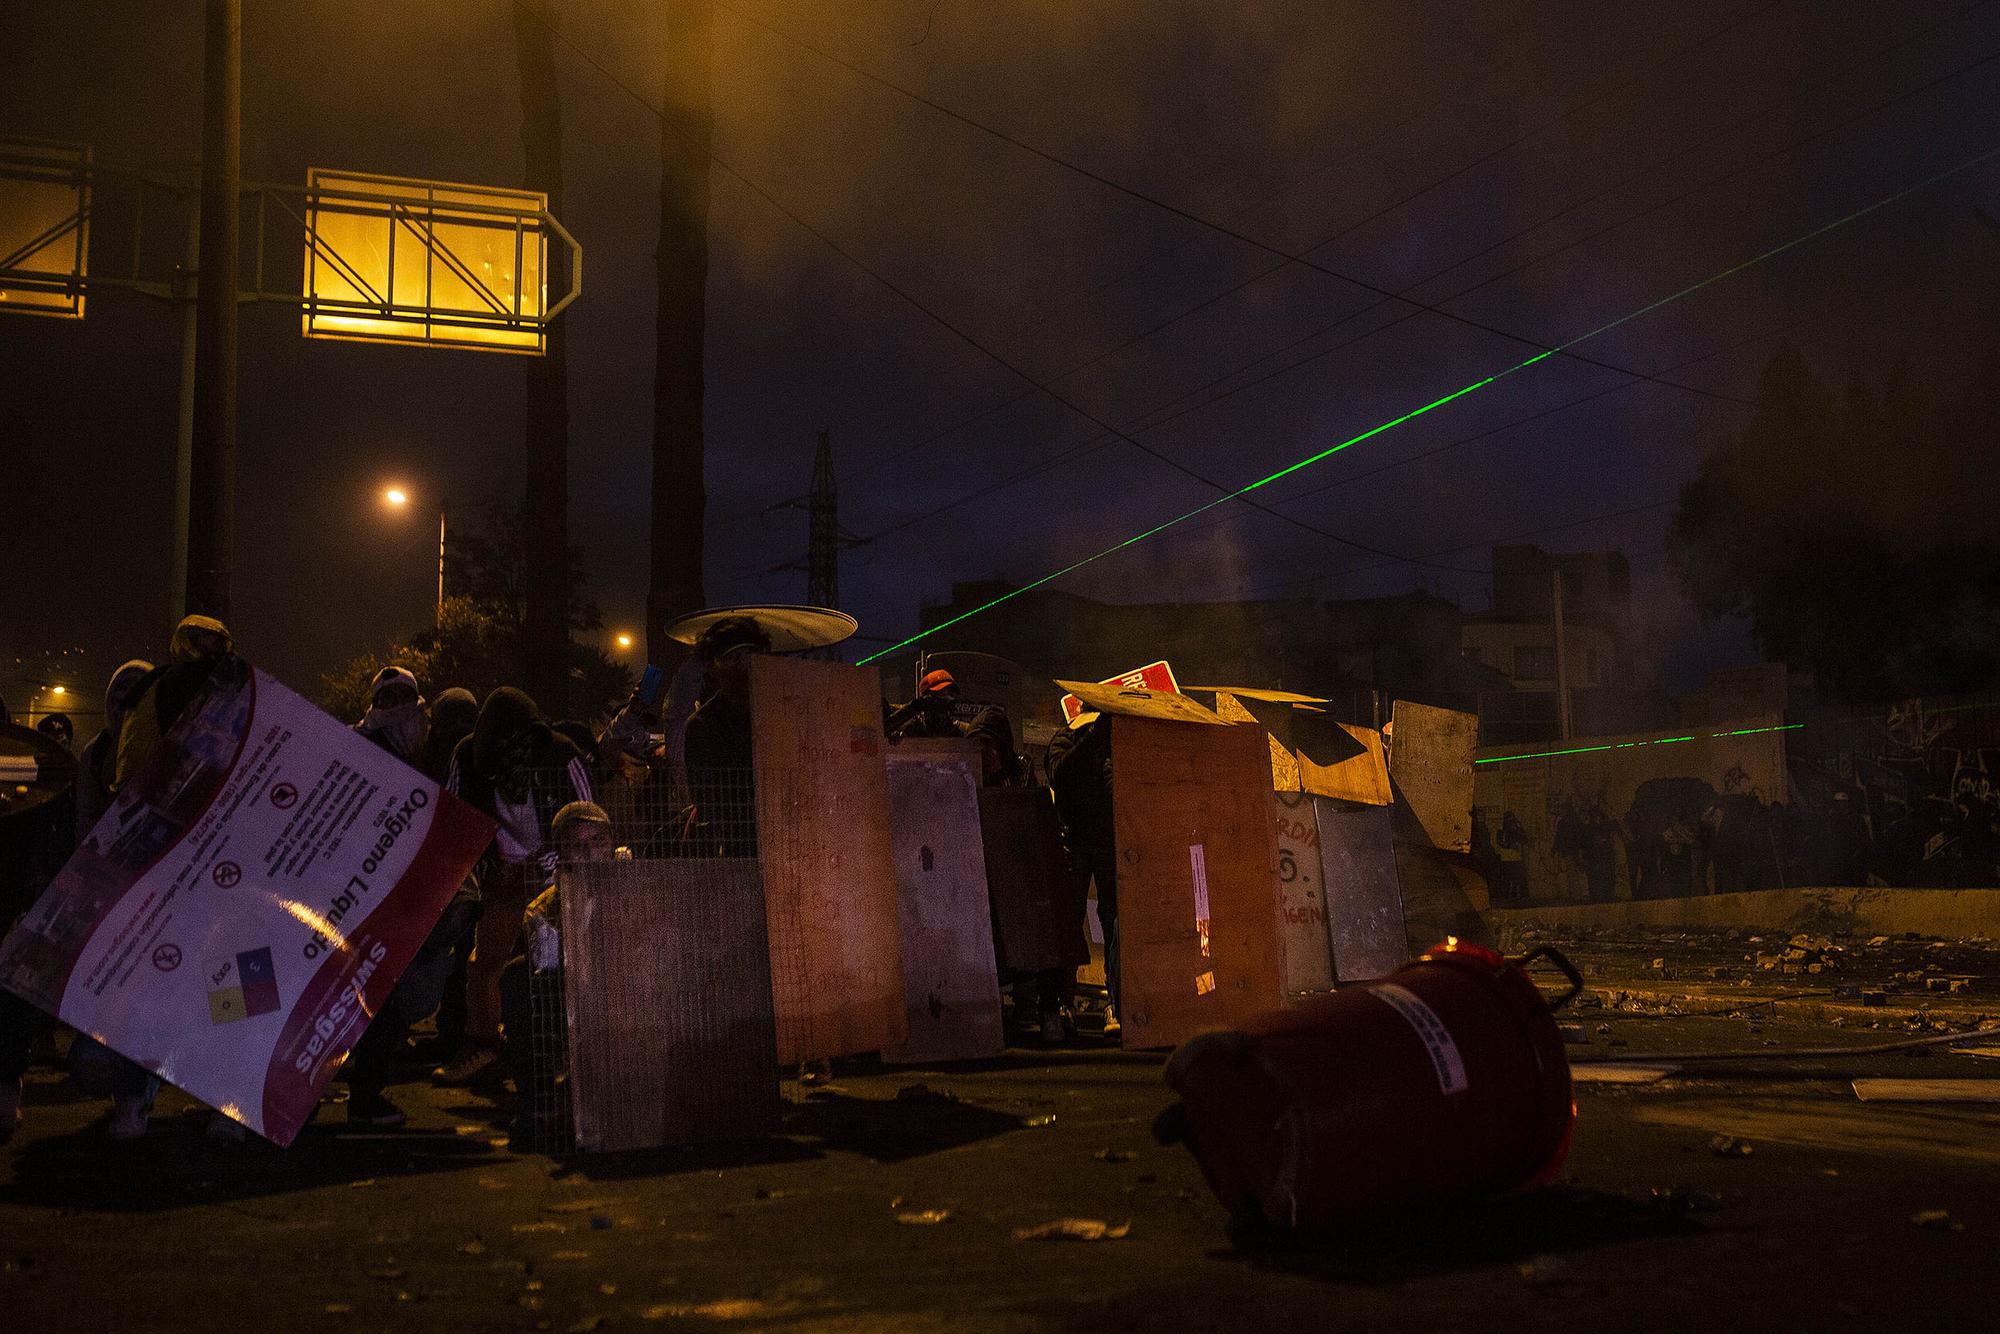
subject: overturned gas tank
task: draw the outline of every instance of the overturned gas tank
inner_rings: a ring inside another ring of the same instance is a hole
[[[1482,946],[1449,940],[1387,977],[1259,1016],[1238,1028],[1199,1035],[1175,1050],[1164,1077],[1180,1098],[1155,1127],[1163,1141],[1184,1141],[1236,1224],[1264,1223],[1303,1229],[1351,1223],[1454,1197],[1494,1194],[1546,1184],[1556,1176],[1567,1154],[1574,1116],[1569,1066],[1553,1013],[1581,990],[1581,980],[1565,957],[1547,948],[1512,961]],[[1525,971],[1539,957],[1563,972],[1571,988],[1551,1003]]]

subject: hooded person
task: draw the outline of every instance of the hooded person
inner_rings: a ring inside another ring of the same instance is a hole
[[[355,731],[415,767],[423,757],[430,727],[427,705],[415,674],[400,665],[382,667],[371,681],[369,709],[355,726]]]
[[[478,699],[464,687],[449,687],[439,693],[430,706],[428,731],[423,749],[422,771],[441,784],[448,778],[453,752],[459,743],[474,730],[479,710]]]
[[[529,900],[553,870],[557,856],[552,824],[555,814],[571,802],[593,799],[588,763],[572,744],[554,731],[527,694],[510,686],[492,691],[481,705],[472,733],[456,746],[445,788],[494,819],[498,826],[493,844],[482,861],[479,885],[482,908],[467,974],[465,1037],[460,1053],[438,1069],[437,1076],[444,1083],[463,1084],[479,1076],[499,1059],[503,1040],[500,979]]]
[[[120,728],[111,789],[114,793],[144,767],[165,734],[218,670],[235,662],[232,637],[224,623],[208,616],[188,615],[176,627],[170,639],[168,663],[151,671],[134,686],[131,701]]]

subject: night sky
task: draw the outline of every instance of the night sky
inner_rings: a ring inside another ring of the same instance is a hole
[[[1521,359],[1530,347],[1426,313],[1309,360],[1408,311],[1321,271],[1282,263],[1267,251],[1095,182],[847,70],[802,41],[1097,174],[1289,253],[1546,344],[1563,341],[2000,144],[2000,6],[1953,3],[1428,3],[730,2],[715,18],[716,155],[855,257],[1009,363],[1196,472],[1235,486]],[[1900,355],[1946,386],[1988,340],[2000,263],[2000,164],[1964,173],[1578,348],[1706,392],[1639,383],[1401,467],[1414,456],[1627,382],[1617,372],[1554,358],[1257,493],[1315,527],[1430,564],[1393,563],[1235,504],[1067,578],[1061,586],[1111,600],[1370,595],[1423,587],[1482,606],[1488,544],[1523,537],[1557,549],[1624,548],[1668,682],[1751,658],[1740,626],[1701,627],[1672,590],[1662,546],[1671,497],[1707,448],[1746,420],[1760,365],[1788,337],[1830,381],[1884,374]],[[805,488],[817,430],[832,431],[846,527],[883,540],[846,558],[842,599],[870,635],[901,638],[956,579],[1033,578],[1217,494],[1039,393],[717,168],[708,292],[709,602],[800,601],[804,575],[762,573],[804,551],[804,515],[761,513]],[[465,504],[519,493],[522,361],[497,355],[302,341],[295,308],[244,308],[235,628],[242,651],[294,685],[428,621],[435,530],[376,501],[388,481]],[[109,290],[80,323],[0,317],[0,419],[13,550],[0,575],[0,647],[13,654],[81,644],[95,672],[165,645],[177,367],[177,320],[162,304]],[[245,0],[244,176],[300,185],[313,165],[513,186],[522,172],[512,24],[505,0]],[[571,312],[572,526],[610,630],[638,627],[645,594],[658,134],[653,115],[574,50],[559,46],[569,193],[562,216],[586,249],[586,293]],[[0,61],[0,132],[84,142],[107,167],[189,165],[199,149],[199,5],[108,0],[12,6]],[[558,0],[564,33],[636,91],[661,96],[659,3]],[[1065,456],[1064,463],[912,524],[953,501]]]

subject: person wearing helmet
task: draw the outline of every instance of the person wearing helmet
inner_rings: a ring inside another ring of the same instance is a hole
[[[545,1100],[566,1064],[567,1027],[563,996],[560,897],[563,878],[579,866],[626,858],[630,854],[616,845],[611,816],[594,801],[575,801],[564,806],[551,821],[559,861],[548,885],[528,906],[516,950],[502,976],[501,990],[507,1065],[521,1101],[513,1135],[514,1148],[528,1148],[543,1138],[543,1116],[558,1111]]]
[[[885,722],[885,731],[891,741],[918,738],[940,738],[957,737],[964,734],[955,717],[960,690],[951,672],[943,669],[935,669],[925,674],[913,699],[891,712]]]

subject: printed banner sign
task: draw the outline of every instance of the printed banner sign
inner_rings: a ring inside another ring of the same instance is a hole
[[[1181,693],[1169,661],[1160,660],[1129,672],[1103,680],[1098,684],[1133,689],[1145,689],[1167,693]],[[1075,694],[1065,694],[1060,703],[1066,721],[1073,723],[1084,708],[1083,702]]]
[[[493,833],[491,821],[267,675],[232,658],[211,678],[18,927],[0,945],[0,984],[282,1146],[306,1124],[327,1082],[380,1006]]]

